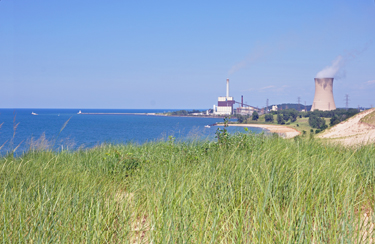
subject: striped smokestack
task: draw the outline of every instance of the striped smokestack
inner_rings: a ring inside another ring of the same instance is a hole
[[[226,96],[228,99],[229,95],[229,79],[227,79],[226,82],[227,85],[226,90]]]

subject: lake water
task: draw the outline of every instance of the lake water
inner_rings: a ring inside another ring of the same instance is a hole
[[[178,140],[184,140],[205,139],[214,140],[216,130],[220,127],[214,126],[210,128],[205,128],[206,125],[224,121],[220,118],[176,117],[136,115],[77,115],[78,109],[0,109],[0,142],[1,152],[3,153],[18,147],[17,152],[21,152],[29,149],[31,144],[35,146],[54,145],[54,148],[75,149],[81,147],[88,148],[105,143],[123,143],[132,142],[140,144],[150,141],[164,140],[171,136],[175,137]],[[82,113],[157,113],[177,110],[165,110],[149,109],[145,110],[133,109],[83,109]],[[231,134],[237,131],[244,132],[244,128],[236,127],[229,127],[228,130]],[[257,134],[263,130],[259,128],[248,128]],[[37,113],[37,116],[31,114],[32,112]],[[67,121],[65,128],[61,130]]]

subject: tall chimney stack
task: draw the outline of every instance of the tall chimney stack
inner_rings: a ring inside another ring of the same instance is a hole
[[[241,95],[241,107],[243,107],[243,95]]]
[[[226,96],[228,99],[229,95],[229,77],[226,81],[227,86],[226,91]]]

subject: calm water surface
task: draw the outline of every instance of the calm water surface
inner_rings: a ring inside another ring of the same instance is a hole
[[[141,144],[150,141],[164,140],[169,136],[173,136],[180,140],[201,139],[207,139],[214,140],[217,127],[206,128],[203,126],[224,121],[219,118],[166,117],[162,116],[130,115],[77,115],[78,109],[0,109],[0,142],[1,152],[3,153],[19,146],[17,151],[20,152],[30,149],[30,144],[37,145],[43,138],[47,139],[41,144],[55,145],[55,148],[67,147],[70,149],[76,149],[80,147],[92,147],[104,143],[123,143],[132,142]],[[82,112],[93,113],[158,113],[176,110],[164,110],[149,109],[145,110],[127,109],[83,109]],[[231,127],[227,129],[231,134],[237,131],[244,132],[244,128],[236,127]],[[257,134],[263,130],[259,128],[248,128]],[[31,114],[32,112],[37,113],[37,116]],[[67,121],[65,128],[61,130]]]

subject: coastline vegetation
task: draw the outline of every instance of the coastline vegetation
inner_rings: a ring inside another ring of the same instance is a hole
[[[226,134],[225,128],[217,133],[218,141],[176,142],[172,136],[166,142],[155,142],[143,144],[105,145],[86,150],[68,151],[32,150],[17,158],[10,154],[0,159],[0,235],[3,243],[59,242],[66,243],[94,242],[99,243],[302,243],[369,243],[374,240],[375,166],[375,148],[374,144],[353,149],[335,145],[326,145],[312,138],[300,137],[286,141],[275,135],[269,136],[246,133],[232,135]]]
[[[330,126],[333,126],[355,115],[359,112],[357,109],[338,109],[330,111],[323,111],[315,110],[317,111],[299,112],[295,108],[290,108],[277,111],[271,111],[266,114],[253,116],[237,115],[238,123],[249,124],[275,124],[284,125],[295,129],[301,132],[305,131],[304,133],[311,131],[315,133],[318,133],[326,129]]]

